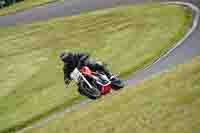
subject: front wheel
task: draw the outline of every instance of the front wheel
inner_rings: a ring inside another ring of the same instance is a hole
[[[101,96],[101,92],[95,87],[91,88],[83,81],[82,81],[78,84],[79,88],[78,90],[80,94],[85,96],[89,98],[94,100],[100,97]]]

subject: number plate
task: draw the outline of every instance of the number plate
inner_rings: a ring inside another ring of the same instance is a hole
[[[70,75],[71,78],[77,82],[80,80],[81,76],[81,74],[77,68],[74,69],[74,70]]]

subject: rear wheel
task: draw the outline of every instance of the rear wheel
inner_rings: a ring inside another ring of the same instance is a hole
[[[84,81],[81,81],[78,86],[79,86],[79,89],[78,90],[80,94],[85,96],[91,99],[96,99],[100,97],[101,96],[101,92],[98,90],[99,89],[94,86],[92,87],[94,88],[90,88]]]
[[[118,90],[122,89],[125,85],[125,83],[119,79],[117,78],[113,79],[111,81],[111,86],[113,90]]]

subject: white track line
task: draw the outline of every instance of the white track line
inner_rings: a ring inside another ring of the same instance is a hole
[[[195,14],[193,18],[193,22],[189,30],[188,31],[181,40],[177,42],[175,46],[162,54],[161,54],[159,58],[152,63],[146,66],[146,67],[139,70],[134,74],[141,72],[139,71],[143,71],[149,68],[153,65],[158,63],[159,62],[164,58],[165,58],[172,52],[180,46],[190,35],[194,32],[198,25],[200,15],[200,11],[198,7],[193,4],[184,2],[174,1],[176,2],[161,2],[161,4],[176,5],[186,6],[192,9],[193,13]]]

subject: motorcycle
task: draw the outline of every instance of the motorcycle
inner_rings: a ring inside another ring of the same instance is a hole
[[[77,84],[79,88],[78,90],[82,95],[86,96],[91,99],[96,99],[102,96],[102,95],[106,95],[106,94],[110,93],[111,89],[111,82],[107,76],[102,72],[98,72],[98,71],[95,72],[91,71],[89,67],[85,66],[84,66],[79,69],[77,68],[76,67],[70,75],[71,79],[73,79]]]

